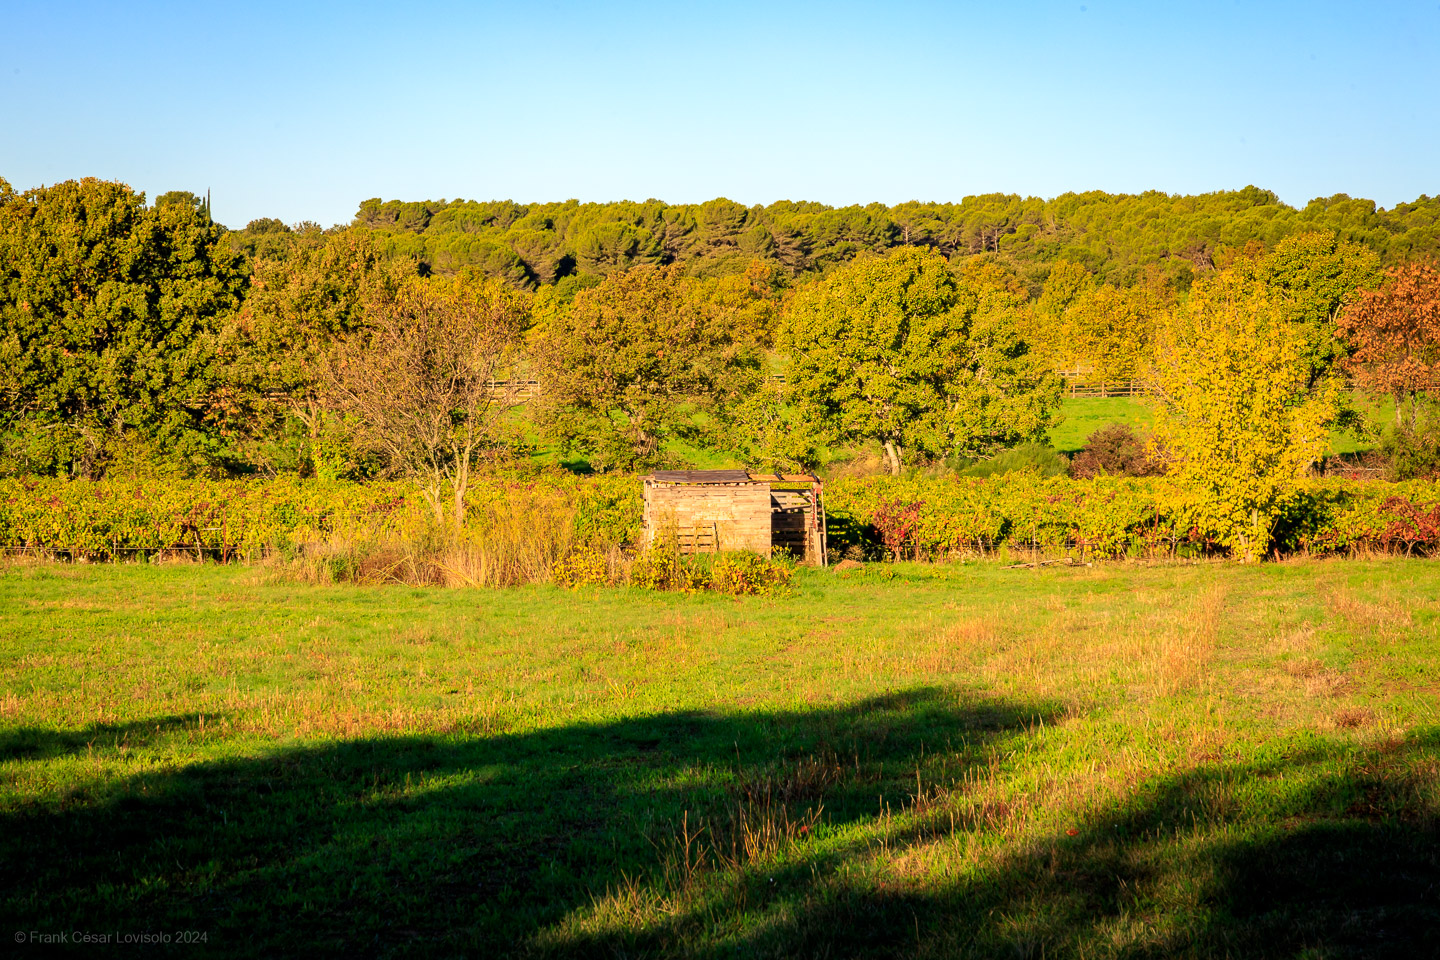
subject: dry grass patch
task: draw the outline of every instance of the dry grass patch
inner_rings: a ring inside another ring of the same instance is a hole
[[[1386,638],[1391,638],[1414,627],[1412,608],[1415,598],[1405,600],[1389,597],[1372,601],[1356,597],[1352,591],[1342,588],[1336,588],[1326,593],[1324,598],[1326,610],[1331,616],[1346,622],[1365,632],[1377,633]]]
[[[1333,715],[1333,722],[1337,728],[1346,729],[1354,729],[1374,722],[1376,718],[1375,714],[1370,709],[1360,706],[1344,706]]]
[[[1182,613],[1177,622],[1160,643],[1157,684],[1162,695],[1171,696],[1200,684],[1206,679],[1208,666],[1215,653],[1221,628],[1221,618],[1225,602],[1225,590],[1217,585],[1207,590],[1193,606],[1188,618]]]
[[[976,654],[996,641],[999,631],[994,621],[988,618],[963,620],[944,627],[912,655],[916,665],[922,672],[940,675],[960,673],[973,662]]]

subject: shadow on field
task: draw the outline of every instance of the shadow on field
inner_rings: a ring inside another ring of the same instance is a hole
[[[200,721],[201,714],[191,713],[124,723],[97,723],[80,730],[58,730],[53,728],[23,727],[0,731],[0,762],[19,759],[30,760],[50,759],[95,749],[141,748],[169,737],[178,731],[195,727]]]
[[[1042,841],[1012,845],[958,877],[865,873],[880,840],[891,860],[916,860],[974,829],[1002,829],[1019,812],[964,800],[968,789],[1054,711],[1046,707],[967,698],[952,691],[925,688],[829,710],[735,714],[679,713],[512,735],[388,738],[353,741],[133,778],[53,807],[0,813],[0,911],[12,930],[205,931],[209,939],[186,953],[275,955],[880,956],[1244,955],[1325,957],[1436,954],[1440,915],[1433,787],[1436,740],[1411,740],[1365,756],[1321,749],[1269,765],[1219,764],[1142,786],[1120,803]],[[692,862],[684,838],[699,833],[699,853]],[[570,923],[594,907],[601,922]]]

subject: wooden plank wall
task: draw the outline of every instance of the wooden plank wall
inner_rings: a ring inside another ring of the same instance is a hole
[[[770,486],[765,483],[722,485],[675,484],[647,481],[645,487],[645,535],[647,546],[656,535],[672,525],[683,552],[718,550],[747,550],[769,556],[771,548],[772,527]]]

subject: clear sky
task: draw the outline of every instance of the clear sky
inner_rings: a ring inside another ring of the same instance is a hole
[[[86,175],[126,181],[153,196],[168,189],[213,190],[215,217],[235,228],[258,216],[347,223],[363,198],[699,201],[722,195],[747,204],[805,198],[834,204],[939,200],[996,191],[1048,197],[1078,190],[1198,192],[1257,184],[1296,204],[1342,191],[1388,205],[1440,191],[1440,2],[1120,2],[656,3],[173,3],[4,0],[0,13],[0,173],[18,189]]]

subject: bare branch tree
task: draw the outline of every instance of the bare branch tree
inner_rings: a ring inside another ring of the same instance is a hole
[[[323,368],[326,401],[352,423],[357,444],[384,457],[391,472],[415,480],[439,523],[444,523],[448,488],[452,521],[458,530],[465,517],[464,501],[476,453],[496,437],[500,419],[515,402],[514,390],[496,389],[496,381],[506,380],[517,357],[527,306],[524,296],[496,280],[464,275],[441,279],[409,279],[390,294],[378,294],[364,304],[366,326],[337,344]]]

